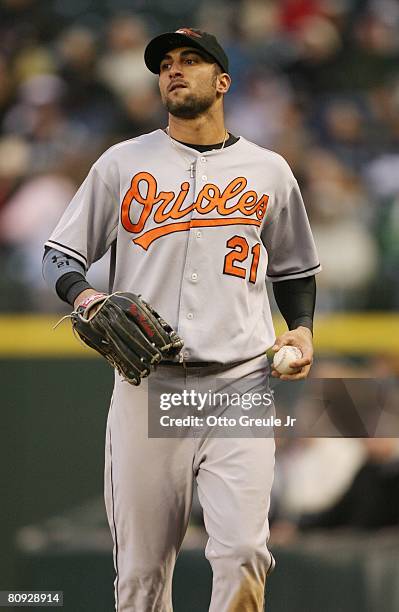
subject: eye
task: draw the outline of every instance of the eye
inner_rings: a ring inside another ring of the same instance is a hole
[[[196,59],[194,58],[186,58],[185,61],[186,64],[191,65],[196,63]]]
[[[165,71],[165,70],[170,68],[171,64],[167,62],[163,62],[165,63],[161,63],[160,68],[161,71]]]

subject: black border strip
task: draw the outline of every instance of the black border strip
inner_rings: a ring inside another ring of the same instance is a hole
[[[320,267],[320,263],[318,263],[318,264],[314,266],[307,269],[293,272],[289,273],[284,273],[272,275],[271,274],[267,274],[267,277],[273,278],[276,277],[283,277],[292,275],[301,274],[307,272],[308,272],[317,268]]]
[[[48,245],[52,245],[53,244],[59,246],[68,250],[82,258],[87,265],[87,258],[77,251],[66,245],[64,245],[53,240],[49,240],[45,243]]]
[[[115,590],[115,595],[116,612],[118,612],[119,608],[119,594],[118,590],[119,582],[118,559],[118,542],[116,526],[115,515],[114,489],[113,476],[112,448],[111,424],[109,429],[110,451],[110,472],[111,486],[112,508],[112,517],[114,529],[115,555],[115,569],[116,573]]]

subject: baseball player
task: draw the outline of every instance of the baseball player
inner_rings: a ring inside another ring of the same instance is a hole
[[[116,612],[171,612],[172,606],[171,584],[174,564],[188,524],[195,477],[209,539],[205,553],[214,571],[210,612],[258,612],[263,609],[266,577],[275,564],[267,547],[269,502],[274,466],[274,441],[272,437],[211,437],[197,427],[193,435],[176,438],[152,438],[148,430],[148,394],[151,387],[172,391],[175,386],[197,390],[220,389],[230,381],[253,381],[267,387],[270,372],[265,350],[289,344],[299,347],[303,357],[292,364],[298,371],[282,378],[301,379],[308,375],[312,361],[312,327],[315,299],[315,274],[321,269],[298,184],[283,157],[226,131],[222,103],[231,83],[227,56],[214,36],[188,27],[154,37],[145,50],[145,64],[158,78],[162,101],[169,113],[168,127],[112,146],[97,160],[46,244],[43,268],[46,280],[66,302],[95,322],[97,305],[113,299],[115,291],[138,294],[166,320],[185,344],[179,355],[164,357],[156,369],[146,367],[133,385],[117,372],[107,424],[105,466],[105,503],[114,546]],[[85,279],[87,269],[110,248],[110,296],[100,295]],[[277,303],[287,323],[288,331],[275,339],[265,281],[272,281]]]

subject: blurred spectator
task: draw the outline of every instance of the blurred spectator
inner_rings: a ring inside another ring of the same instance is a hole
[[[31,46],[27,45],[20,51],[18,53],[14,60],[14,71],[16,82],[17,84],[22,83],[37,75],[54,73],[55,69],[54,61],[49,49],[43,46],[40,46],[33,41]]]
[[[167,116],[162,106],[159,94],[152,83],[137,90],[131,90],[122,97],[122,112],[120,116],[118,127],[118,132],[122,138],[126,139],[135,137],[143,133],[152,131],[161,127],[167,125]]]
[[[324,291],[319,300],[319,306],[333,309],[351,306],[362,307],[362,293],[376,272],[378,264],[378,250],[372,231],[368,226],[372,219],[372,205],[356,175],[340,162],[334,154],[327,149],[309,149],[304,170],[306,185],[306,198],[310,211],[313,232],[323,266],[323,273],[318,284]]]
[[[115,94],[121,97],[133,91],[138,91],[149,84],[154,82],[154,77],[145,66],[143,58],[148,35],[146,25],[139,17],[131,15],[121,15],[113,18],[108,28],[107,38],[108,46],[99,62],[99,74],[103,81],[113,90]]]
[[[43,255],[43,243],[58,221],[76,190],[76,185],[68,178],[59,174],[36,175],[28,180],[16,190],[0,213],[0,243],[7,248],[8,252],[4,273],[9,277],[11,283],[22,282],[29,291],[28,306],[40,310],[51,310],[60,307],[59,300],[55,299],[44,283],[41,273],[41,263]]]
[[[311,135],[306,128],[304,120],[304,112],[300,105],[296,102],[293,95],[291,102],[285,105],[281,112],[281,128],[272,145],[273,150],[280,154],[286,159],[293,171],[298,181],[302,181],[306,162],[306,157],[303,152],[310,148],[311,142]]]
[[[41,74],[30,78],[21,85],[19,91],[19,100],[10,110],[4,120],[3,127],[6,133],[13,133],[25,138],[30,145],[31,154],[30,167],[31,172],[43,171],[55,167],[67,155],[74,155],[82,147],[89,146],[89,135],[87,130],[67,117],[62,107],[62,101],[65,94],[65,83],[57,75]]]
[[[274,489],[275,500],[278,518],[295,518],[305,513],[324,510],[337,500],[347,488],[357,470],[363,461],[364,454],[361,444],[358,440],[347,438],[323,438],[295,439],[282,438],[277,441],[277,465]]]
[[[366,126],[367,124],[367,118],[353,99],[337,99],[327,103],[324,109],[324,138],[325,144],[337,157],[342,163],[352,170],[360,172],[372,155],[372,151],[367,140]]]
[[[364,463],[357,472],[349,488],[336,503],[323,512],[303,515],[299,521],[299,529],[350,527],[360,529],[375,529],[399,525],[399,447],[397,438],[370,438],[361,440],[366,452],[366,458]]]
[[[55,2],[46,2],[35,0],[2,0],[0,4],[0,52],[4,52],[9,57],[13,57],[18,55],[18,53],[39,44],[45,47],[58,33],[65,26],[65,22],[58,10]]]
[[[0,55],[0,124],[8,106],[11,102],[13,93],[14,85],[14,80],[12,72],[8,63],[5,57]]]
[[[331,93],[340,88],[337,75],[341,74],[342,67],[341,62],[343,43],[337,27],[330,21],[323,17],[315,16],[302,21],[300,29],[294,31],[291,38],[293,51],[291,60],[284,68],[292,83],[297,95],[302,100],[311,104],[326,93]]]
[[[350,472],[352,479],[340,496],[326,507],[324,505],[316,511],[307,510],[293,517],[281,516],[273,522],[271,539],[274,544],[286,544],[292,541],[299,532],[317,529],[325,529],[348,528],[359,530],[375,530],[399,525],[399,444],[397,438],[368,438],[361,441],[364,451],[364,459],[354,472]],[[331,464],[331,467],[339,456],[337,454]],[[312,467],[317,462],[313,461],[308,464]],[[302,500],[308,498],[303,491]],[[341,440],[336,442],[345,442]]]
[[[90,133],[92,137],[105,138],[108,134],[116,131],[116,127],[119,116],[119,104],[118,100],[109,87],[99,79],[97,72],[97,40],[92,31],[87,28],[75,26],[63,32],[57,41],[59,73],[65,84],[65,93],[63,101],[63,107],[69,119],[85,126]]]
[[[282,0],[280,12],[280,22],[283,29],[291,32],[302,28],[305,22],[311,18],[321,14],[321,4],[320,0]]]
[[[0,138],[0,211],[18,187],[23,179],[29,171],[29,167],[30,149],[26,142],[21,138],[14,136]]]
[[[245,125],[245,137],[264,147],[273,148],[283,130],[285,114],[292,98],[292,93],[289,85],[283,78],[271,75],[261,75],[253,71],[249,71],[243,84],[243,88],[227,106],[227,124],[234,134],[242,134],[242,126]]]
[[[368,183],[371,192],[378,198],[385,198],[394,196],[399,194],[399,153],[383,154],[372,161],[365,169],[365,177]]]

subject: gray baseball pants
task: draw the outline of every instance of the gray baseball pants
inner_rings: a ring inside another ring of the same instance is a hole
[[[187,528],[191,508],[194,477],[197,482],[199,499],[203,509],[205,526],[209,537],[205,552],[214,572],[210,612],[259,612],[264,610],[264,591],[267,574],[273,569],[274,559],[266,547],[269,534],[268,513],[274,466],[274,441],[272,437],[210,437],[200,428],[194,429],[191,435],[181,438],[148,438],[148,383],[162,390],[185,388],[203,392],[229,388],[230,381],[253,381],[267,386],[268,366],[265,356],[232,367],[213,367],[189,368],[162,365],[137,388],[117,378],[107,422],[105,458],[105,501],[108,519],[114,543],[115,587],[116,612],[172,612],[172,577],[175,562]]]

